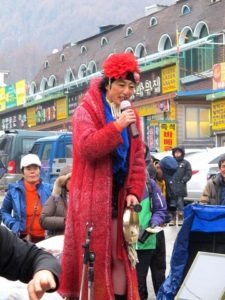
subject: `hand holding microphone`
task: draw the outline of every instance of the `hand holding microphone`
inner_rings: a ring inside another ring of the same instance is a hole
[[[131,133],[134,138],[137,137],[138,137],[139,134],[135,123],[136,121],[136,116],[133,110],[129,101],[127,100],[123,100],[125,101],[122,101],[120,106],[122,114],[121,115],[118,120],[118,121],[123,128],[129,126],[130,128]],[[124,112],[126,113],[123,113]]]

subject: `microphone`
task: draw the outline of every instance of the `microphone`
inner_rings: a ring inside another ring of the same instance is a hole
[[[132,136],[133,137],[135,138],[139,136],[139,134],[135,123],[132,123],[129,125]],[[131,104],[130,103],[128,100],[123,100],[120,105],[121,112],[126,111],[124,110],[129,109],[131,108]]]

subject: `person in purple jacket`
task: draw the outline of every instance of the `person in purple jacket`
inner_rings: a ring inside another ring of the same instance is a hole
[[[139,240],[136,246],[137,253],[139,262],[136,266],[139,288],[140,299],[144,300],[148,299],[147,278],[148,271],[150,267],[155,295],[157,293],[159,288],[165,279],[166,263],[166,252],[164,231],[162,230],[157,233],[149,233],[148,230],[153,231],[156,229],[161,229],[165,222],[167,215],[167,206],[165,198],[162,194],[161,190],[153,179],[147,176],[146,186],[141,204],[142,208],[141,212],[139,213],[140,231]],[[156,173],[154,166],[151,174],[154,178],[154,171]]]

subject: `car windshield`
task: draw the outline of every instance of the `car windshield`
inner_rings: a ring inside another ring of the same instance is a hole
[[[4,135],[0,137],[0,154],[3,154],[8,153],[12,140],[13,137],[12,136]]]

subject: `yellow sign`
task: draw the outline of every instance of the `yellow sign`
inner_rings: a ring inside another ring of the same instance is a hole
[[[224,123],[225,115],[225,98],[224,100],[216,101],[212,102],[211,110],[212,112],[212,130],[224,130],[225,128],[225,121]]]
[[[172,65],[174,66],[167,67],[162,69],[162,93],[164,94],[176,91],[178,90],[178,78],[177,74],[176,65]]]
[[[4,87],[0,87],[0,111],[2,111],[6,109],[6,96],[5,89]]]
[[[176,106],[174,102],[171,103],[170,101],[170,120],[175,120],[176,118]]]
[[[62,120],[67,118],[68,117],[68,113],[67,106],[66,98],[62,98],[64,99],[60,99],[56,101],[56,114],[57,112],[56,119],[58,120]]]
[[[27,124],[28,128],[30,128],[36,126],[36,107],[31,107],[27,109]]]
[[[26,95],[26,85],[25,80],[21,80],[17,82],[16,83],[16,98],[17,106],[22,105],[25,103]]]
[[[176,138],[177,140],[176,133],[176,123],[172,122],[160,122],[159,126],[160,134],[160,151],[165,151],[170,150],[174,147],[176,146]]]
[[[170,109],[170,104],[169,106],[170,101],[168,100],[162,100],[162,101],[146,105],[139,107],[137,107],[137,109],[139,113],[140,116],[146,116],[160,114],[164,112],[168,112]]]

